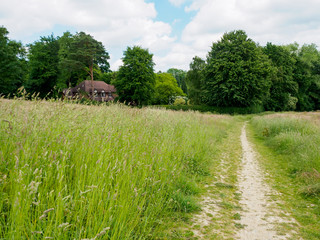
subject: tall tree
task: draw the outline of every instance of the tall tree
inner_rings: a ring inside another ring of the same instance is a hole
[[[0,26],[0,94],[7,95],[11,93],[15,93],[18,88],[22,86],[22,85],[25,80],[27,69],[27,64],[25,58],[25,50],[21,43],[11,40],[7,37],[8,33],[9,33],[5,27]]]
[[[155,81],[154,67],[153,56],[149,51],[138,46],[128,47],[124,53],[124,57],[122,58],[123,64],[119,69],[117,76],[113,83],[115,86],[119,95],[120,101],[125,101],[132,104],[143,105],[148,104],[151,102],[154,91]]]
[[[296,108],[298,88],[298,84],[294,80],[294,67],[296,63],[296,59],[294,55],[288,51],[285,47],[273,45],[272,43],[268,43],[263,49],[264,53],[272,60],[272,64],[274,67],[274,72],[272,75],[271,80],[272,82],[270,90],[270,95],[265,101],[264,105],[266,110],[278,111],[293,110]]]
[[[183,92],[187,93],[188,89],[187,90],[186,79],[186,73],[187,75],[186,71],[185,71],[181,69],[173,68],[171,68],[167,70],[167,74],[168,73],[172,74],[174,78],[175,78],[177,82],[179,87],[183,90]]]
[[[312,110],[319,109],[320,93],[320,84],[319,86],[320,76],[319,68],[320,62],[320,54],[315,44],[308,45],[303,45],[299,50],[297,54],[297,62],[295,67],[294,78],[296,82],[297,82],[299,86],[298,97],[299,100],[297,105],[297,109],[301,111],[308,111]]]
[[[68,59],[70,58],[71,50],[71,46],[74,40],[74,36],[69,32],[65,32],[61,37],[58,37],[59,47],[59,75],[57,85],[58,88],[61,89],[74,86],[81,81],[86,78],[88,74],[84,69],[76,68],[71,64],[68,64]]]
[[[204,71],[206,64],[204,60],[199,57],[195,56],[190,64],[190,69],[187,73],[186,79],[186,83],[188,88],[188,96],[192,103],[195,104],[201,104],[202,102],[202,88],[204,80]]]
[[[270,78],[271,64],[266,55],[264,55],[261,49],[257,46],[255,42],[248,38],[244,31],[239,30],[224,34],[221,40],[213,44],[207,58],[207,64],[205,72],[204,93],[206,102],[210,105],[223,106],[246,107],[254,105],[260,105],[267,94],[268,94],[270,86]]]
[[[182,90],[178,85],[176,79],[169,73],[158,73],[157,75],[156,73],[155,92],[153,102],[155,104],[168,104],[170,100],[170,98],[178,96],[185,96],[185,94]]]
[[[29,77],[27,81],[25,86],[28,91],[32,92],[36,92],[40,93],[40,96],[43,97],[49,93],[57,83],[59,72],[59,54],[58,56],[59,48],[59,44],[56,38],[52,35],[47,37],[41,37],[41,39],[29,45],[29,52],[28,56],[29,60]]]
[[[109,55],[106,51],[102,43],[96,40],[90,35],[83,32],[80,32],[73,36],[73,41],[70,43],[69,52],[67,52],[65,57],[62,62],[64,64],[69,68],[73,70],[85,70],[89,75],[91,80],[94,81],[94,68],[100,68],[104,72],[109,71],[109,62],[108,64]]]

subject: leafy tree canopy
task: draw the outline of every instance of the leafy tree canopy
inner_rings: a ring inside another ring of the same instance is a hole
[[[298,88],[298,84],[294,80],[294,68],[296,63],[296,59],[294,55],[286,48],[282,46],[273,45],[272,43],[268,43],[263,49],[264,53],[272,60],[272,64],[274,67],[274,71],[271,77],[272,84],[270,90],[270,95],[265,101],[264,105],[266,110],[278,111],[281,110],[293,110],[296,108]]]
[[[73,36],[72,40],[69,44],[65,35],[66,41],[60,41],[65,44],[63,50],[59,53],[64,56],[62,59],[62,63],[66,65],[69,69],[74,70],[81,71],[85,70],[89,75],[91,80],[94,81],[94,68],[99,68],[103,72],[108,72],[110,67],[108,62],[109,56],[104,47],[102,43],[96,40],[90,35],[83,32],[80,32]]]
[[[153,99],[154,104],[168,104],[171,98],[173,98],[176,96],[185,96],[184,92],[182,90],[178,85],[176,79],[169,73],[157,73],[156,76],[155,88],[154,101]]]
[[[138,46],[128,47],[124,53],[124,57],[122,58],[123,64],[119,69],[117,76],[113,83],[117,90],[119,97],[119,101],[124,101],[131,104],[144,105],[148,104],[151,102],[154,92],[155,80],[154,69],[153,54],[149,53],[149,51]]]
[[[187,72],[186,81],[187,86],[188,90],[188,96],[192,104],[201,104],[202,102],[202,88],[204,80],[204,70],[206,66],[206,64],[204,60],[199,57],[195,56],[190,64],[190,70]]]
[[[25,80],[27,69],[27,64],[25,58],[25,50],[21,43],[9,39],[7,36],[9,33],[5,27],[0,26],[0,94],[7,95],[16,92],[17,89],[22,86]]]
[[[28,91],[40,93],[40,96],[43,97],[46,95],[56,86],[59,73],[59,54],[58,56],[59,48],[59,44],[57,39],[53,35],[46,37],[41,37],[41,39],[29,45],[29,52],[28,56],[29,60],[29,77],[27,81],[25,86]]]
[[[187,93],[188,88],[187,90],[186,79],[186,73],[187,75],[186,71],[185,71],[181,69],[173,68],[171,68],[166,72],[172,74],[174,78],[175,78],[177,82],[179,87],[183,90],[183,92]]]
[[[265,96],[268,94],[270,86],[270,80],[271,64],[267,57],[263,54],[261,49],[250,39],[249,39],[244,31],[239,30],[224,34],[221,40],[213,44],[207,58],[207,65],[205,71],[205,82],[203,87],[205,99],[209,105],[224,106],[244,107],[261,104]]]

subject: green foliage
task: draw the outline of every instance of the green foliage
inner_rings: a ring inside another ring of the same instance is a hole
[[[95,75],[100,76],[109,71],[109,64],[108,62],[109,56],[101,42],[99,42],[89,35],[81,32],[73,36],[70,32],[65,32],[62,37],[56,38],[52,36],[46,37],[41,37],[41,40],[29,45],[30,50],[28,55],[29,59],[29,78],[25,85],[26,89],[30,92],[39,92],[41,97],[43,97],[53,90],[54,86],[56,86],[60,89],[73,86],[87,78],[89,76],[92,81]]]
[[[207,65],[205,71],[205,82],[203,86],[205,101],[207,104],[215,106],[240,107],[248,107],[254,105],[260,105],[269,92],[270,84],[270,75],[272,70],[270,62],[259,47],[256,46],[255,42],[248,38],[244,31],[239,30],[224,34],[221,40],[213,44],[207,58]]]
[[[80,32],[73,36],[71,43],[69,51],[66,55],[66,57],[62,60],[62,64],[66,65],[71,69],[81,71],[85,70],[90,77],[93,82],[94,79],[94,68],[99,68],[103,72],[109,71],[109,62],[108,64],[109,55],[106,51],[102,43],[96,40],[90,35],[83,32]]]
[[[177,106],[182,105],[186,105],[186,99],[185,99],[182,97],[179,97],[175,98],[175,99],[173,103],[173,105]]]
[[[22,44],[15,41],[10,40],[7,36],[9,33],[5,27],[0,26],[0,95],[6,95],[16,92],[18,88],[22,86],[25,80],[26,76],[27,68],[27,64],[25,58],[24,59],[25,54],[25,50],[22,45]]]
[[[52,35],[48,37],[41,37],[41,39],[32,44],[29,45],[29,51],[28,55],[29,61],[29,77],[25,85],[28,92],[35,92],[40,93],[40,97],[46,96],[53,88],[57,83],[58,78],[59,74],[59,54],[58,56],[59,48],[59,44],[56,38]]]
[[[320,93],[320,89],[317,83],[319,82],[320,76],[320,72],[318,68],[320,64],[320,54],[317,49],[317,47],[313,44],[309,45],[304,45],[299,49],[299,53],[297,55],[298,60],[296,65],[295,78],[299,86],[298,97],[299,101],[298,102],[298,110],[305,111],[309,111],[315,109],[320,109],[319,101]]]
[[[294,81],[294,68],[296,61],[295,56],[288,51],[285,47],[281,46],[277,46],[270,43],[266,43],[268,44],[263,48],[263,52],[272,60],[272,64],[274,68],[274,71],[271,78],[272,84],[270,90],[270,95],[265,101],[264,105],[266,110],[276,111],[285,110],[295,110],[298,99],[296,98],[298,91],[298,85],[296,81]]]
[[[165,109],[175,110],[180,111],[178,110],[186,111],[190,111],[209,112],[213,113],[230,114],[245,114],[260,113],[264,111],[263,107],[261,106],[254,106],[245,108],[233,107],[221,107],[202,105],[163,105],[161,106],[167,108]]]
[[[179,87],[181,88],[184,93],[189,93],[186,91],[188,91],[186,83],[186,71],[179,69],[173,68],[171,68],[167,70],[167,73],[170,73],[175,78],[177,82]]]
[[[155,79],[155,90],[154,95],[153,104],[168,104],[171,98],[177,96],[181,96],[185,95],[182,90],[178,85],[176,80],[171,74],[167,73],[157,73]]]
[[[124,54],[123,60],[123,65],[119,69],[117,77],[113,82],[117,90],[119,96],[119,100],[125,102],[129,103],[133,105],[146,105],[151,103],[154,92],[155,82],[153,55],[149,53],[149,51],[138,46],[128,47]]]
[[[196,105],[202,103],[202,87],[204,83],[204,70],[206,65],[204,60],[199,57],[195,56],[190,64],[190,70],[187,72],[186,81],[187,86],[188,90],[188,96],[191,101],[191,103]]]
[[[63,89],[70,87],[76,86],[77,84],[86,78],[88,74],[87,73],[84,69],[76,69],[70,64],[66,63],[67,59],[71,58],[70,57],[71,51],[71,46],[74,39],[72,34],[70,32],[66,32],[60,37],[58,37],[59,46],[60,46],[58,54],[59,54],[59,75],[57,84],[58,88]]]

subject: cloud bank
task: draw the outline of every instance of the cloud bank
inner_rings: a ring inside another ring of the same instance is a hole
[[[80,0],[57,0],[53,1],[39,0],[13,0],[0,2],[0,22],[10,31],[10,38],[23,41],[38,33],[52,31],[59,26],[89,33],[104,44],[111,56],[111,66],[114,71],[121,63],[122,53],[127,46],[138,45],[148,49],[153,54],[157,70],[165,71],[171,67],[181,68],[187,70],[192,58],[197,55],[204,58],[209,50],[212,42],[219,40],[224,32],[240,29],[245,30],[251,39],[263,45],[267,42],[278,44],[288,44],[295,41],[301,44],[306,43],[314,43],[320,46],[320,15],[318,11],[320,7],[320,0],[262,0],[258,1],[252,0],[193,0],[169,0],[172,5],[178,8],[184,7],[185,12],[195,12],[194,17],[184,26],[181,36],[176,36],[171,24],[161,20],[156,20],[157,14],[155,3],[165,0],[150,1],[138,0],[94,0],[90,1]]]

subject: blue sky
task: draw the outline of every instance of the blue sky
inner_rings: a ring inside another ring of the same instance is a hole
[[[150,52],[154,54],[155,70],[165,71],[172,67],[188,70],[189,64],[194,56],[206,57],[212,43],[220,39],[225,32],[240,29],[246,31],[249,37],[261,45],[271,42],[277,44],[288,44],[297,41],[300,45],[314,43],[320,47],[320,0],[314,0],[178,0],[76,0],[12,0],[0,2],[0,24],[6,27],[10,33],[9,38],[19,40],[26,44],[34,42],[42,36],[52,35],[61,36],[64,31],[76,32],[84,31],[103,43],[111,57],[110,61],[112,70],[117,70],[122,63],[121,58],[125,49],[129,46],[138,45],[144,48],[148,48]]]

